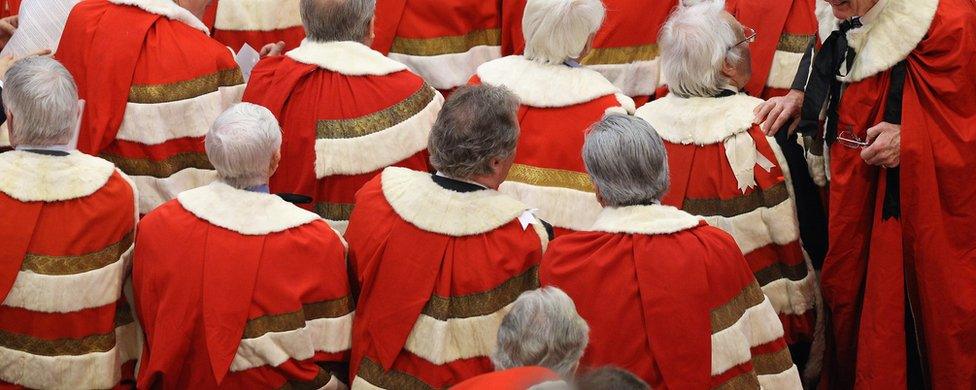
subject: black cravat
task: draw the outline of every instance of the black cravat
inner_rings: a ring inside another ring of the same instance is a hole
[[[839,24],[839,29],[834,31],[824,42],[815,59],[809,81],[806,87],[804,101],[801,109],[800,132],[809,135],[818,135],[819,117],[824,104],[828,103],[825,137],[829,145],[836,139],[837,120],[838,116],[837,110],[840,98],[841,82],[837,80],[837,76],[845,76],[840,73],[841,66],[846,63],[847,71],[852,66],[856,53],[849,47],[846,34],[849,30],[863,26],[856,16]]]

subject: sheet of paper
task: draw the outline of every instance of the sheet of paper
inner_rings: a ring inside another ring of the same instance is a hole
[[[237,53],[235,57],[243,75],[245,82],[247,82],[254,67],[260,59],[260,53],[248,44],[245,43]]]
[[[18,21],[18,29],[0,53],[0,56],[13,55],[19,57],[44,49],[56,50],[68,16],[72,8],[80,0],[24,0],[21,4]]]

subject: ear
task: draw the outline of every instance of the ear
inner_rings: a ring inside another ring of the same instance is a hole
[[[274,175],[274,174],[278,168],[281,158],[281,152],[279,148],[272,157],[271,162],[270,160],[269,172],[268,176],[270,177]]]
[[[726,77],[731,79],[737,72],[735,64],[730,63],[728,59],[723,60],[721,73]]]

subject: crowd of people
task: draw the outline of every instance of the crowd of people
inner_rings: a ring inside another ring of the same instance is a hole
[[[0,58],[0,151],[0,388],[258,389],[796,389],[911,388],[970,389],[976,386],[976,192],[976,3],[969,0],[290,0],[81,0],[71,11],[54,54]],[[0,0],[0,45],[17,32],[16,0]],[[248,45],[262,56],[256,65],[239,62]]]

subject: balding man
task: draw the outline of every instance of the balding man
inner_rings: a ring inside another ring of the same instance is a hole
[[[342,231],[351,214],[355,193],[368,181],[387,166],[398,166],[416,170],[427,170],[426,144],[429,131],[444,100],[439,93],[403,65],[367,47],[371,40],[375,0],[301,0],[302,19],[308,36],[299,47],[282,56],[265,59],[254,70],[243,100],[268,107],[281,122],[284,134],[281,167],[270,182],[272,192],[297,195],[305,208],[316,212]]]
[[[138,388],[169,389],[342,388],[343,367],[348,358],[353,312],[346,275],[344,241],[317,216],[268,193],[266,184],[280,157],[281,133],[275,118],[261,106],[242,103],[221,114],[206,137],[205,148],[219,175],[219,182],[185,192],[146,216],[140,223],[133,263],[133,283],[136,305],[146,333],[146,349],[140,362]]]
[[[72,77],[64,67],[50,58],[29,58],[19,62],[7,72],[2,95],[7,114],[12,144],[17,150],[0,154],[0,319],[0,387],[53,388],[114,388],[124,377],[131,377],[134,360],[138,355],[138,330],[128,304],[121,295],[137,217],[134,186],[111,163],[76,151],[67,146],[78,119],[78,97]]]

